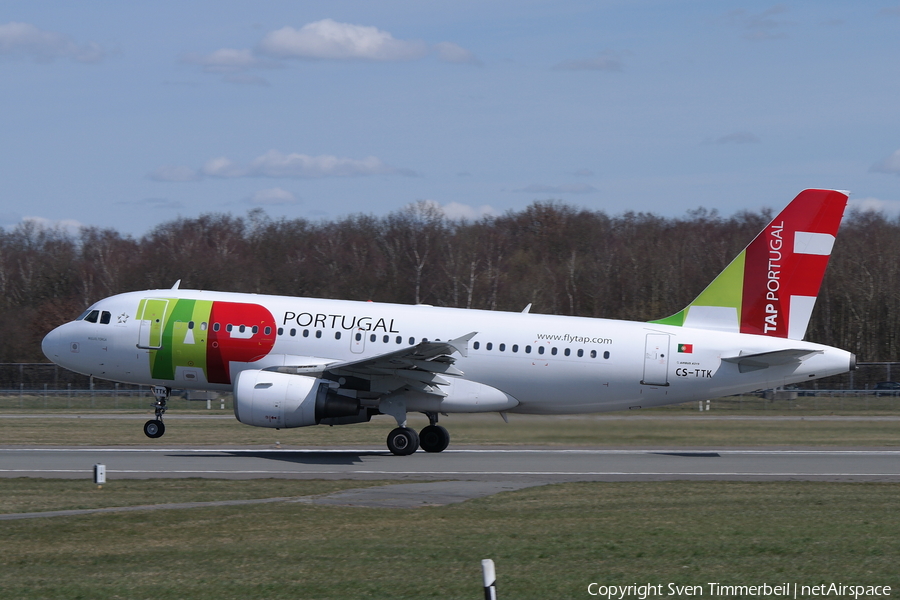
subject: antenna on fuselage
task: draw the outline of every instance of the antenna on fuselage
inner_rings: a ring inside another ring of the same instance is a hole
[[[171,289],[179,289],[180,283],[181,283],[181,279],[180,279],[175,282]]]

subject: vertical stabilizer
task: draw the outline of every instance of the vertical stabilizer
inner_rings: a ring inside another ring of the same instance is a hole
[[[847,204],[848,192],[828,190],[809,189],[803,191],[776,217],[766,227],[693,302],[680,312],[654,323],[799,339],[804,337],[828,262],[838,229]]]

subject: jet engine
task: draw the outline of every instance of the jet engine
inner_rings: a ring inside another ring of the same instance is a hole
[[[330,386],[335,384],[327,380],[306,376],[259,370],[243,370],[237,376],[234,383],[234,413],[239,422],[254,426],[274,428],[287,428],[309,426],[324,423],[338,424],[368,421],[369,417],[367,411],[361,411],[358,399],[337,394]]]

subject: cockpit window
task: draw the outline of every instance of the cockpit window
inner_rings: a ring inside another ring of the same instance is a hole
[[[100,318],[100,323],[103,324],[109,324],[111,319],[111,313],[108,311],[102,311]]]
[[[86,322],[97,323],[100,314],[100,310],[90,310],[83,318]]]

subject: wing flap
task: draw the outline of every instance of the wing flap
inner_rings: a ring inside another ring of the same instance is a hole
[[[426,394],[445,397],[446,393],[441,390],[439,386],[448,386],[450,382],[440,375],[456,377],[462,376],[463,372],[453,365],[456,359],[451,354],[458,353],[464,357],[468,354],[468,343],[478,332],[473,332],[450,341],[429,341],[390,352],[350,362],[304,360],[304,364],[271,367],[270,370],[286,373],[308,375],[336,379],[340,377],[354,377],[377,382],[380,390],[392,390],[406,387]]]

